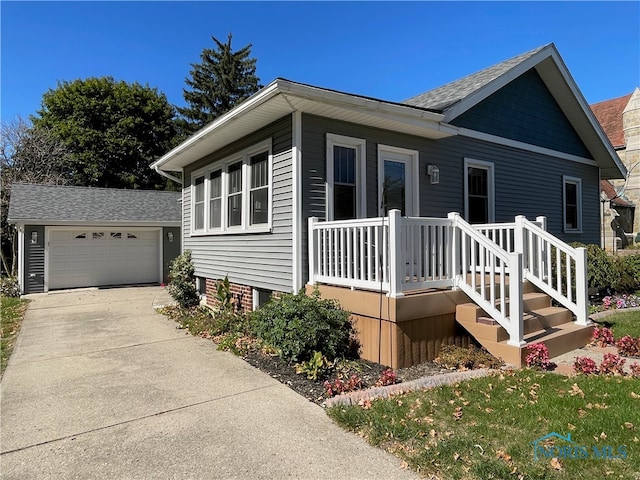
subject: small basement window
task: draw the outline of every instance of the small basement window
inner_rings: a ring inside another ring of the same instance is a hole
[[[271,298],[273,292],[270,290],[254,288],[253,291],[253,310],[256,310],[268,302]]]

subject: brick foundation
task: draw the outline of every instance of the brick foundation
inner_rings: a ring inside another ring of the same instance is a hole
[[[253,310],[253,288],[250,286],[240,284],[230,283],[230,291],[232,295],[233,301],[237,311],[242,311],[249,312]],[[206,288],[205,292],[206,296],[206,302],[207,306],[214,308],[219,305],[219,303],[216,297],[217,293],[217,285],[218,281],[215,279],[206,278]],[[282,293],[274,291],[271,295],[275,298],[278,298]]]

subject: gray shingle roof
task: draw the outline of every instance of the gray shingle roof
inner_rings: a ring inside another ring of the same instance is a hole
[[[403,103],[414,106],[442,111],[446,110],[450,107],[483,87],[501,76],[513,68],[529,58],[544,48],[543,46],[517,56],[447,84],[405,100]]]
[[[8,217],[10,222],[17,223],[37,221],[43,224],[84,222],[127,223],[158,224],[176,222],[181,222],[180,192],[174,192],[80,187],[16,183],[12,185]]]

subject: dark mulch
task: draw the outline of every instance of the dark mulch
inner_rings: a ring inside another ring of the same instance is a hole
[[[275,356],[268,355],[259,350],[251,350],[242,358],[250,364],[286,385],[304,397],[313,402],[322,405],[327,398],[323,384],[325,380],[332,381],[333,377],[320,379],[316,381],[307,379],[305,375],[296,373],[294,364]],[[379,379],[381,373],[389,367],[364,360],[357,360],[350,363],[349,375],[355,372],[362,381],[363,388],[373,387]],[[427,362],[406,368],[396,370],[397,382],[404,382],[450,371],[437,366],[432,362]]]

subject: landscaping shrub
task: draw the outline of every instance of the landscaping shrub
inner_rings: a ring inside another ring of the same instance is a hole
[[[20,297],[21,292],[20,287],[18,281],[16,277],[4,277],[4,276],[0,278],[0,293],[2,297]]]
[[[615,292],[622,293],[632,293],[639,289],[640,289],[640,255],[629,255],[625,256],[615,257],[613,262],[616,274],[612,286]]]
[[[484,368],[500,368],[504,363],[490,354],[486,350],[478,348],[472,345],[468,347],[460,347],[453,345],[447,345],[441,347],[439,355],[433,362],[444,368],[462,370]]]
[[[592,334],[592,343],[593,343],[600,347],[604,347],[614,345],[615,343],[613,331],[607,327],[595,327]]]
[[[252,314],[252,328],[255,335],[265,343],[277,349],[281,357],[298,362],[309,360],[317,352],[330,359],[356,355],[354,330],[349,317],[349,313],[340,308],[338,301],[321,299],[318,289],[309,296],[302,290],[297,294],[285,294],[261,307]]]
[[[336,378],[333,382],[325,381],[324,385],[326,392],[327,397],[331,397],[345,393],[357,390],[362,388],[362,381],[357,374],[354,374],[346,381],[341,378]]]
[[[606,375],[624,375],[624,367],[625,359],[623,359],[618,355],[610,353],[605,353],[599,369],[600,373]]]
[[[586,245],[579,242],[575,242],[570,245],[575,248],[582,247],[586,248],[587,252],[587,275],[588,287],[596,290],[600,293],[606,293],[616,283],[617,277],[617,271],[615,267],[615,263],[613,257],[609,256],[600,246],[593,244]],[[563,279],[565,269],[563,264]]]
[[[175,299],[182,308],[189,308],[198,305],[199,299],[195,284],[194,268],[191,257],[191,252],[187,250],[174,259],[170,266],[170,281],[168,287],[169,294]]]

